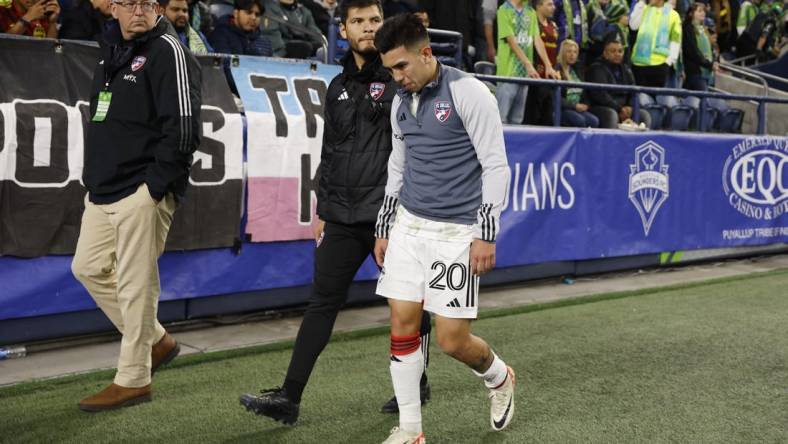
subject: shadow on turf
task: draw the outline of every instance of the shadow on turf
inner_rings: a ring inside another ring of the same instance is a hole
[[[306,427],[310,425],[310,420],[304,421],[300,419],[296,425],[290,426],[275,424],[266,420],[265,426],[266,428],[249,432],[235,434],[222,442],[227,444],[244,443],[292,443],[295,441],[291,435],[299,427]],[[376,420],[372,420],[365,422],[368,426],[362,429],[355,431],[348,436],[343,437],[343,442],[349,443],[362,442],[368,442],[363,437],[378,434],[380,435],[380,441],[384,440],[396,421],[393,416],[381,416]],[[321,438],[315,437],[314,442],[326,442]],[[494,442],[490,441],[485,440],[485,442]]]

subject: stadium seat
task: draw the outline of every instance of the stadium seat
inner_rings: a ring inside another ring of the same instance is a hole
[[[680,104],[678,104],[670,108],[668,120],[668,128],[675,131],[686,131],[690,128],[690,124],[695,113],[695,111],[691,106]]]
[[[708,100],[704,110],[704,122],[701,124],[698,120],[700,116],[700,98],[693,96],[682,98],[682,104],[691,107],[694,111],[694,115],[692,116],[689,128],[692,129],[704,132],[712,131],[719,115],[719,110],[716,108],[711,106]]]
[[[638,99],[641,108],[649,114],[651,118],[651,122],[649,126],[650,129],[661,129],[664,127],[665,119],[668,113],[668,108],[664,105],[656,103],[654,99],[649,95],[645,93],[639,93]]]
[[[494,63],[486,61],[478,61],[474,63],[474,72],[478,74],[489,75],[496,75],[496,66]]]
[[[689,129],[692,118],[694,114],[694,109],[687,105],[681,103],[677,97],[673,96],[657,96],[656,100],[658,104],[665,106],[668,110],[665,127],[667,129],[678,131],[685,131]]]
[[[479,61],[474,63],[474,72],[478,74],[489,75],[496,75],[496,65],[493,63],[485,61]],[[495,83],[491,81],[486,80],[482,80],[482,81],[494,95],[497,87]]]
[[[716,126],[720,132],[729,133],[740,133],[744,115],[744,112],[740,109],[734,108],[730,108],[720,113]]]
[[[232,4],[223,3],[219,2],[213,2],[210,6],[210,11],[211,17],[214,23],[220,22],[227,17],[233,15],[234,7]]]

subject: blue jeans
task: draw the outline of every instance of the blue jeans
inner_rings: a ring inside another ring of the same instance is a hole
[[[582,113],[575,110],[567,109],[563,109],[561,113],[561,122],[562,126],[577,127],[586,128],[584,127],[599,128],[599,119],[593,114],[587,111]]]
[[[528,85],[523,85],[511,83],[504,83],[502,82],[497,85],[496,96],[501,119],[504,124],[522,124],[525,112],[525,106],[528,89]]]

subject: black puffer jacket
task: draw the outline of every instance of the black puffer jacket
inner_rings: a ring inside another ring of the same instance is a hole
[[[383,198],[387,175],[387,162],[392,149],[391,140],[390,115],[392,99],[396,93],[397,85],[382,65],[379,57],[366,63],[360,72],[357,68],[351,52],[343,59],[344,71],[333,79],[327,90],[324,115],[325,124],[320,168],[317,213],[323,221],[346,224],[374,223]]]

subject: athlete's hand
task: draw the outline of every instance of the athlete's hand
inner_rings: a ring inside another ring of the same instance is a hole
[[[313,228],[313,233],[318,247],[324,235],[325,223],[325,221],[321,220],[318,218],[316,223]]]
[[[380,238],[376,238],[374,248],[374,254],[376,262],[379,267],[383,267],[384,263],[385,254],[387,249],[388,243],[388,239]]]
[[[470,250],[471,273],[478,276],[488,272],[494,268],[495,264],[496,245],[493,243],[487,242],[480,239],[474,239],[471,245]]]

